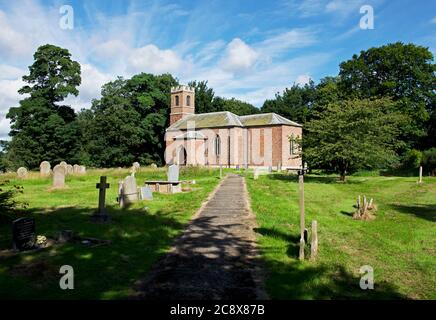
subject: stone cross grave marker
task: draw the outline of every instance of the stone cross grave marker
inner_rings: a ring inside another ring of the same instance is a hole
[[[20,218],[13,221],[12,224],[13,249],[21,251],[30,249],[34,248],[36,243],[35,220],[32,218]]]
[[[179,166],[174,164],[175,165],[170,165],[168,169],[168,181],[175,182],[179,181]]]
[[[20,167],[19,169],[18,167],[17,174],[18,178],[25,178],[27,176],[28,172],[28,170],[24,167]]]
[[[42,176],[42,177],[50,175],[51,166],[49,162],[47,161],[42,161],[40,165],[40,176]]]
[[[105,182],[107,181],[107,176],[101,176],[100,179],[100,183],[96,183],[96,188],[99,189],[99,202],[97,214],[94,215],[94,217],[101,221],[107,221],[108,217],[107,212],[105,207],[106,189],[110,188],[110,184]]]
[[[53,187],[56,188],[61,188],[65,187],[65,183],[66,167],[61,165],[56,165],[53,169]]]

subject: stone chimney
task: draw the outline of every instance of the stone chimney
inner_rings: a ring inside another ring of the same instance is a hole
[[[170,126],[179,120],[191,114],[195,114],[195,92],[194,88],[183,85],[178,86],[171,88],[171,105],[170,122]]]

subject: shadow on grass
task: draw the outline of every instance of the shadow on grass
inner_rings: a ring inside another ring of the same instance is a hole
[[[347,179],[346,182],[341,182],[338,177],[328,176],[309,175],[305,175],[303,180],[307,183],[331,184],[360,184],[363,182],[358,180],[352,179],[353,180]],[[267,175],[268,179],[275,180],[287,181],[298,182],[298,175],[276,174]]]
[[[415,215],[416,217],[427,220],[432,222],[436,222],[436,205],[422,205],[418,204],[412,205],[404,205],[390,204],[389,207],[393,209],[402,213]]]
[[[28,215],[36,219],[36,233],[54,239],[60,230],[72,230],[78,236],[110,240],[112,244],[95,247],[88,247],[77,243],[57,244],[42,250],[25,252],[14,255],[6,255],[0,258],[3,269],[0,273],[0,299],[97,299],[126,298],[130,295],[135,280],[145,276],[153,264],[168,250],[176,235],[184,228],[185,224],[173,218],[171,212],[163,210],[150,214],[140,209],[121,210],[113,207],[108,208],[111,223],[95,223],[90,219],[95,209],[87,208],[67,207],[69,208],[59,208],[49,212],[45,209],[32,209]],[[59,290],[59,268],[63,265],[73,266],[76,280],[75,290]],[[0,225],[0,249],[9,249],[11,245],[10,223]]]
[[[258,228],[254,230],[263,236],[280,238],[288,243],[286,253],[287,257],[293,260],[286,262],[270,258],[276,255],[273,248],[266,248],[261,249],[263,253],[260,263],[266,267],[268,276],[266,282],[266,286],[272,298],[279,299],[406,299],[406,297],[400,294],[394,286],[388,283],[375,283],[375,290],[362,290],[359,285],[360,278],[347,271],[342,265],[338,264],[329,265],[323,264],[317,264],[306,260],[303,264],[297,260],[299,255],[299,235],[285,233],[273,228]],[[309,245],[304,252],[309,256]]]
[[[277,261],[264,261],[270,271],[267,283],[267,288],[273,298],[280,299],[333,299],[337,300],[346,299],[404,299],[408,298],[398,292],[396,287],[386,282],[375,282],[374,286],[374,290],[362,290],[360,287],[360,278],[347,271],[342,265],[318,265],[307,262],[302,263],[298,262],[285,263]]]

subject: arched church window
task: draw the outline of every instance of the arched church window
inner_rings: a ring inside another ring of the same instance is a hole
[[[179,96],[175,96],[175,105],[178,106],[179,106]]]
[[[188,95],[186,99],[186,105],[189,106],[191,105],[191,96]]]
[[[216,156],[220,156],[221,146],[220,137],[218,136],[216,136],[214,143],[215,150],[215,154]]]

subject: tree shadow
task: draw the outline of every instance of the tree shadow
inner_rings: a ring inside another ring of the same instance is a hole
[[[340,182],[339,177],[329,176],[307,175],[305,175],[304,178],[304,182],[308,183],[329,184],[340,184],[338,183],[347,184],[360,184],[363,182],[355,179],[351,180],[348,179],[344,182]],[[280,174],[271,174],[267,176],[267,178],[273,180],[278,180],[285,181],[298,182],[298,176],[296,175]]]
[[[436,222],[436,205],[424,205],[420,204],[410,205],[406,205],[390,204],[389,207],[393,209],[402,213],[408,214],[412,214],[419,218],[427,220],[432,222]]]
[[[95,247],[91,247],[78,243],[59,243],[41,250],[6,255],[0,259],[5,271],[0,273],[0,282],[4,281],[5,285],[0,288],[0,297],[7,299],[78,299],[127,298],[135,280],[144,277],[153,265],[168,250],[178,233],[182,231],[185,224],[171,217],[171,212],[163,210],[150,214],[140,209],[121,210],[115,207],[107,207],[111,219],[109,223],[94,223],[91,218],[95,208],[65,207],[49,211],[45,208],[35,208],[29,211],[28,215],[36,219],[36,233],[54,239],[61,230],[73,230],[76,236],[96,238],[103,240],[110,240],[111,244]],[[68,264],[74,268],[77,284],[75,290],[59,290],[59,267]],[[0,249],[11,249],[11,234],[9,225],[2,225],[0,229]],[[8,286],[14,286],[13,290]]]

